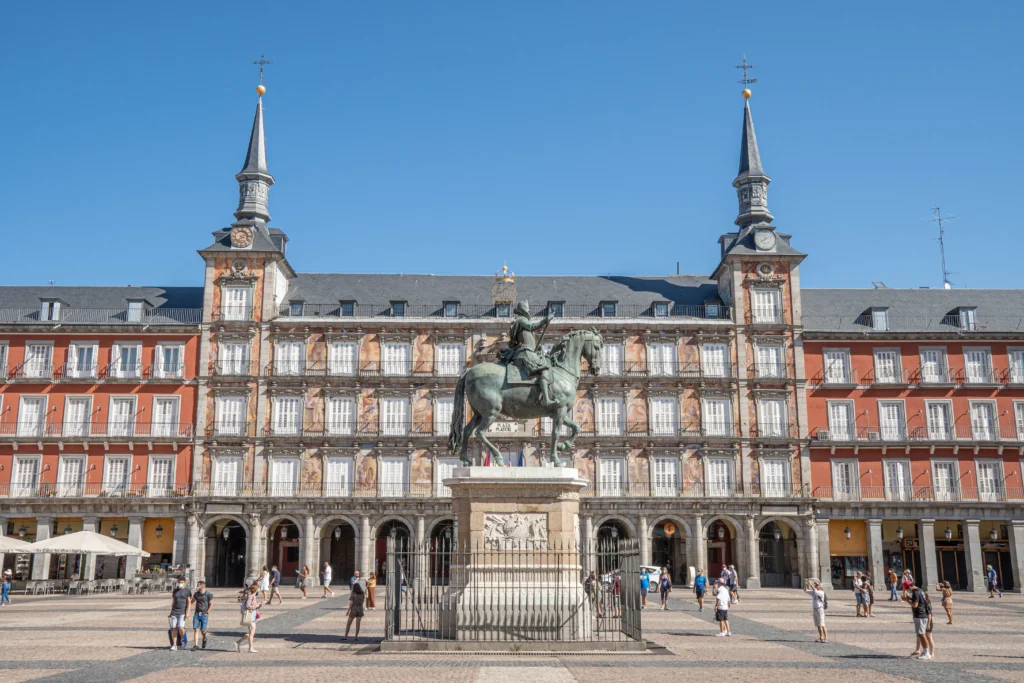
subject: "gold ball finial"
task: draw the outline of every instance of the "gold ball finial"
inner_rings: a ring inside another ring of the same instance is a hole
[[[264,85],[261,84],[256,87],[256,91],[258,95],[262,96],[266,93],[266,89]]]
[[[742,96],[745,100],[750,98],[752,94],[750,89],[744,89],[742,92]]]

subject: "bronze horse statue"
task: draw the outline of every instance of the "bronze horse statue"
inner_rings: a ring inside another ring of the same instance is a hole
[[[602,355],[603,340],[596,328],[567,332],[552,348],[549,355],[551,362],[551,406],[544,407],[537,383],[509,385],[506,377],[507,365],[490,362],[474,365],[463,372],[456,385],[453,412],[448,443],[449,452],[458,454],[464,466],[471,465],[467,453],[469,439],[475,433],[492,455],[492,461],[501,467],[505,462],[498,448],[486,438],[486,430],[502,415],[515,419],[546,417],[552,419],[550,457],[550,465],[561,467],[567,465],[557,457],[557,451],[571,449],[580,429],[571,416],[581,375],[581,359],[587,359],[591,374],[599,374]],[[557,442],[561,425],[569,426],[570,434],[564,443]],[[465,405],[467,399],[473,411],[472,419],[466,424]]]

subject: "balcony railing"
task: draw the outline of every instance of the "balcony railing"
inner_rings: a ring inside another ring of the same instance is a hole
[[[784,324],[784,313],[781,307],[773,306],[753,306],[747,316],[746,324],[751,325],[779,325]]]
[[[735,379],[737,375],[735,365],[726,363],[701,363],[697,362],[681,363],[670,362],[662,363],[647,361],[636,361],[627,363],[618,372],[610,371],[607,366],[603,367],[601,374],[597,379],[622,376],[633,377],[673,377],[692,380],[705,381],[718,381]]]
[[[985,368],[987,369],[960,369],[955,372],[956,383],[967,385],[992,385],[1001,384],[1006,373],[995,369]]]
[[[62,307],[55,319],[44,318],[40,308],[0,308],[0,325],[94,325],[141,326],[164,325],[199,325],[202,320],[202,308],[157,308],[141,310],[115,309],[81,309]]]
[[[419,421],[388,422],[382,425],[377,423],[368,423],[340,422],[308,426],[286,425],[270,423],[265,426],[263,432],[266,437],[307,439],[316,438],[345,437],[412,436],[447,436],[449,427],[445,424],[443,432],[439,433],[435,430],[435,423],[427,420]]]
[[[809,386],[819,388],[827,388],[832,387],[841,388],[857,386],[859,383],[860,375],[857,368],[844,368],[839,367],[832,368],[819,372],[809,379]]]
[[[924,385],[942,385],[957,384],[955,374],[947,368],[917,368],[909,372],[909,382],[913,384]]]
[[[450,377],[457,378],[466,367],[466,363],[458,362],[426,360],[412,361],[363,361],[356,363],[321,361],[282,361],[278,360],[269,364],[265,370],[266,376],[281,377],[344,377],[348,376],[371,377],[394,377],[413,376]]]
[[[939,427],[910,427],[906,425],[894,426],[873,426],[841,428],[818,428],[813,431],[812,440],[819,442],[842,443],[868,443],[911,442],[956,443],[1001,442],[1024,443],[1024,436],[1014,427],[990,425],[966,425]]]
[[[868,372],[864,379],[865,383],[874,386],[900,386],[910,384],[909,374],[906,369],[898,368],[899,369],[883,370],[873,369]]]
[[[846,487],[826,486],[813,488],[813,497],[825,500],[844,501],[889,500],[912,502],[995,502],[1024,499],[1024,489],[1018,487],[1014,488],[998,487],[993,488],[963,487],[957,486],[952,488],[928,486],[897,487],[891,486],[866,486]]]
[[[8,371],[8,381],[51,381],[54,377],[55,369],[54,365],[49,362],[42,363],[36,362],[23,362],[10,367]]]
[[[1024,316],[980,316],[970,325],[961,325],[960,316],[952,315],[931,317],[894,315],[890,312],[887,318],[885,329],[875,329],[871,315],[847,316],[811,315],[803,317],[804,330],[811,332],[855,332],[865,334],[879,333],[938,332],[957,334],[972,334],[988,332],[1016,332],[1024,330]]]
[[[257,364],[253,361],[217,361],[213,363],[213,375],[220,377],[254,377],[257,373]]]
[[[766,424],[754,424],[750,426],[751,433],[751,437],[760,440],[791,440],[799,438],[799,429],[794,425]]]
[[[392,305],[343,304],[337,303],[292,305],[280,311],[280,318],[392,318],[396,317],[419,318],[475,319],[480,318],[511,318],[511,310],[506,311],[493,304],[459,304],[453,316],[450,309],[443,304],[408,304],[403,307],[400,316]],[[728,306],[717,304],[698,305],[671,303],[665,309],[654,304],[615,304],[615,316],[602,315],[607,311],[598,303],[589,304],[563,303],[560,308],[560,315],[546,307],[534,312],[540,314],[553,313],[553,318],[566,320],[611,317],[622,319],[646,318],[655,319],[731,320],[731,312]]]
[[[795,377],[795,370],[793,366],[785,362],[775,362],[761,363],[757,362],[748,366],[748,377],[752,379],[768,381],[783,381]]]
[[[218,307],[214,308],[212,315],[213,320],[220,322],[252,322],[255,318],[255,309],[247,305],[223,305]]]
[[[141,438],[159,440],[172,440],[191,439],[193,435],[193,422],[141,422],[127,423],[114,421],[109,422],[22,422],[0,423],[0,439],[57,439],[66,440],[100,438],[106,439],[117,438]]]
[[[133,497],[138,498],[178,498],[190,495],[192,488],[190,484],[168,484],[126,483],[122,481],[109,482],[67,483],[38,483],[30,484],[0,483],[0,498],[90,498],[94,497],[117,498]]]

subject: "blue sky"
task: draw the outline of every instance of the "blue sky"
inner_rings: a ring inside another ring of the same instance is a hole
[[[7,255],[2,284],[201,284],[202,263],[194,251],[209,244],[209,232],[230,224],[259,80],[251,61],[265,51],[269,59],[265,103],[273,224],[290,234],[289,260],[299,271],[491,273],[505,260],[519,274],[643,274],[709,273],[717,263],[717,237],[732,228],[742,105],[736,65],[744,53],[757,67],[752,106],[776,224],[809,257],[802,266],[803,286],[941,286],[936,227],[924,220],[935,203],[959,217],[948,233],[947,254],[956,287],[1019,287],[1020,232],[1021,86],[1013,80],[1024,3],[814,3],[556,2],[482,3],[478,2],[288,3],[255,0],[247,3],[6,3],[0,10],[0,131],[0,218]]]

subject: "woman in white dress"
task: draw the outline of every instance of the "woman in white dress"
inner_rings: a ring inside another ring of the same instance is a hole
[[[267,597],[270,590],[270,576],[268,568],[265,564],[262,569],[262,573],[259,579],[259,589],[262,593],[265,601],[268,599]]]

